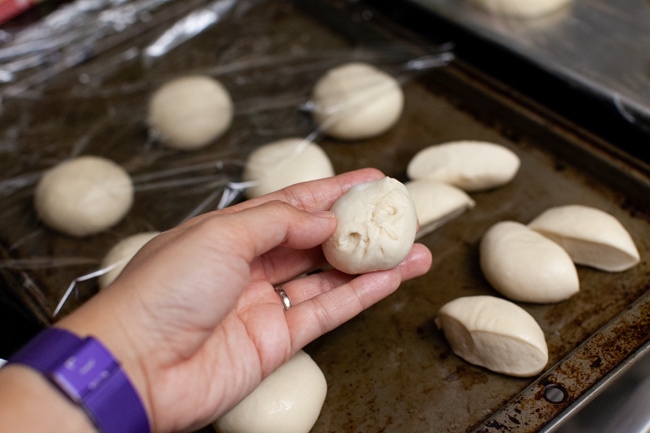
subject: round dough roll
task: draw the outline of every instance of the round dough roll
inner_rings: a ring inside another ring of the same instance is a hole
[[[65,161],[48,170],[40,180],[36,188],[34,203],[39,218],[48,226],[63,233],[78,237],[99,233],[115,225],[126,215],[133,203],[134,189],[130,176],[122,167],[107,159],[94,156],[84,156]]]
[[[551,13],[564,7],[571,3],[571,0],[474,0],[478,6],[491,13],[495,14],[525,18],[533,18],[542,16]]]
[[[247,182],[252,182],[252,186],[246,189],[246,197],[252,198],[267,194],[297,183],[330,177],[335,174],[331,161],[322,148],[316,144],[300,138],[291,138],[267,144],[258,148],[250,154],[246,161],[243,178]]]
[[[155,133],[160,134],[163,141],[168,147],[189,150],[203,147],[223,134],[229,127],[232,121],[234,109],[230,95],[223,85],[218,81],[210,77],[201,75],[183,77],[172,80],[162,85],[150,98],[148,110],[148,123]]]
[[[495,143],[475,141],[457,141],[429,146],[416,153],[409,163],[407,169],[408,177],[413,180],[422,179],[433,180],[450,184],[469,192],[480,191],[501,186],[511,181],[518,172],[520,165],[519,157],[513,152],[504,146]]]
[[[357,274],[393,268],[404,260],[412,248],[417,228],[417,216],[415,206],[406,188],[401,182],[389,177],[381,180],[355,185],[336,201],[331,209],[337,218],[338,224],[333,234],[323,245],[323,251],[328,262],[337,269],[348,274]]]
[[[532,229],[562,246],[568,253],[575,263],[593,267],[597,269],[612,272],[624,271],[638,264],[640,260],[639,253],[633,240],[629,233],[613,215],[596,208],[580,205],[566,205],[548,209],[527,225]]]
[[[264,379],[256,389],[236,406],[214,423],[214,428],[221,433],[262,433],[271,432],[294,433],[308,433],[318,418],[327,393],[327,385],[325,377],[319,367],[304,351],[300,351],[293,357]]]
[[[538,303],[553,303],[567,299],[579,291],[579,279],[574,263],[562,247],[522,224],[510,221],[504,221],[494,225],[485,233],[480,243],[480,266],[486,278],[495,289],[511,300]]]
[[[442,329],[454,353],[468,362],[496,372],[519,377],[533,376],[541,372],[548,362],[548,350],[544,334],[538,323],[529,313],[519,306],[509,301],[491,296],[469,296],[455,299],[445,304],[438,312],[436,319],[437,326]]]
[[[105,256],[101,264],[101,268],[105,269],[111,266],[116,266],[98,278],[98,283],[101,290],[113,282],[122,271],[127,264],[144,245],[160,233],[156,231],[153,232],[145,232],[132,235],[123,239],[113,246]]]
[[[355,62],[336,67],[327,72],[315,85],[312,98],[314,106],[313,117],[318,126],[329,135],[342,140],[354,140],[370,138],[386,131],[396,124],[402,113],[404,102],[404,97],[402,89],[398,82],[391,76],[368,64]]]

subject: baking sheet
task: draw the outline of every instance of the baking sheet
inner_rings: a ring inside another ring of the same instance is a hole
[[[217,208],[229,182],[239,179],[242,158],[256,146],[278,138],[309,135],[314,128],[304,110],[311,84],[326,68],[353,59],[365,59],[402,77],[406,100],[404,116],[396,127],[377,139],[351,143],[320,137],[316,140],[330,156],[337,173],[370,165],[404,181],[407,163],[417,151],[432,144],[461,139],[491,140],[513,149],[523,162],[515,181],[494,191],[472,194],[476,208],[421,239],[434,253],[433,267],[427,275],[404,285],[397,293],[306,348],[326,375],[329,393],[314,432],[403,431],[539,431],[639,348],[650,337],[649,263],[650,215],[648,167],[524,100],[457,59],[447,67],[403,74],[408,60],[437,54],[442,49],[416,39],[364,5],[341,2],[249,2],[236,21],[223,20],[151,63],[143,62],[141,52],[165,30],[156,28],[128,44],[116,46],[91,61],[72,68],[19,95],[4,100],[0,123],[3,208],[0,212],[0,239],[5,290],[15,290],[44,322],[72,281],[95,270],[104,253],[118,240],[137,231],[168,228],[196,212]],[[433,321],[438,308],[455,297],[477,294],[495,294],[480,274],[477,243],[490,225],[506,219],[527,222],[550,206],[578,202],[605,210],[616,216],[634,237],[641,254],[641,264],[617,275],[580,267],[581,292],[569,300],[555,305],[521,305],[537,319],[546,335],[550,356],[549,368],[540,377],[525,379],[505,377],[470,365],[455,357]],[[121,224],[105,233],[82,240],[70,239],[42,227],[30,206],[34,184],[42,171],[68,156],[90,153],[108,156],[122,164],[136,179],[136,206]],[[161,82],[189,71],[213,71],[232,92],[238,109],[234,126],[224,138],[196,154],[171,151],[150,140],[142,121],[146,98]],[[65,307],[63,315],[94,293],[97,284],[92,279],[79,282]],[[563,397],[554,403],[553,390]]]
[[[569,0],[567,5],[540,17],[528,18],[519,18],[486,11],[477,6],[475,0],[408,0],[424,9],[460,25],[476,35],[494,42],[587,93],[598,96],[626,121],[643,131],[650,131],[650,93],[647,52],[650,45],[650,2],[635,0],[621,0],[614,2],[599,0]]]

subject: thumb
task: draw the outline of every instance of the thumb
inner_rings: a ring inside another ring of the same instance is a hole
[[[329,211],[320,211],[312,213],[300,210],[284,202],[278,201],[273,201],[229,215],[222,215],[217,219],[223,219],[219,224],[228,223],[231,229],[229,232],[232,237],[232,245],[249,263],[252,259],[265,253],[276,247],[281,246],[298,249],[308,249],[319,245],[332,235],[336,227],[336,219],[333,213]]]

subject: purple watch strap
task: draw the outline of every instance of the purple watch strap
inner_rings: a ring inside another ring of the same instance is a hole
[[[48,328],[38,335],[9,359],[8,363],[20,363],[31,367],[41,372],[69,398],[84,409],[101,433],[150,433],[150,427],[144,406],[128,378],[110,352],[97,340],[91,337],[83,339],[69,332],[59,328]]]

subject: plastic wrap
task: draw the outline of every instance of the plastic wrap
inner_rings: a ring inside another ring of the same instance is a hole
[[[647,52],[650,45],[650,4],[646,1],[624,0],[609,2],[598,0],[568,0],[566,5],[541,16],[522,18],[495,11],[487,11],[476,4],[481,0],[409,0],[468,29],[483,38],[493,41],[532,62],[541,69],[546,70],[571,84],[603,99],[628,122],[643,131],[650,131],[650,80],[648,73]]]
[[[105,253],[122,238],[143,231],[164,231],[195,215],[229,205],[242,198],[241,173],[248,153],[261,144],[288,137],[302,137],[318,143],[323,134],[312,124],[310,94],[315,81],[330,68],[352,60],[368,62],[394,76],[401,85],[452,60],[448,47],[432,47],[431,54],[418,57],[398,46],[378,50],[322,47],[307,33],[289,28],[275,29],[274,16],[288,12],[292,5],[258,0],[195,2],[160,0],[116,1],[74,1],[23,31],[0,48],[1,69],[4,80],[0,124],[0,150],[3,172],[0,184],[3,256],[0,260],[0,271],[12,272],[40,319],[48,321],[75,308],[97,290],[96,278],[111,269],[98,267]],[[100,234],[77,239],[52,230],[39,221],[32,204],[35,187],[42,174],[57,163],[81,155],[95,155],[114,160],[129,172],[135,188],[135,203],[125,218],[116,226]],[[147,104],[152,93],[169,79],[196,73],[218,79],[228,90],[235,104],[234,120],[225,135],[201,149],[190,151],[171,150],[147,125]],[[238,22],[241,18],[255,25],[240,27]]]

